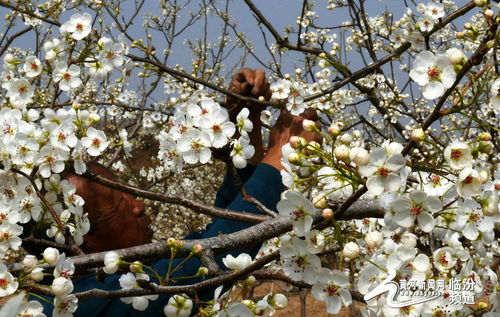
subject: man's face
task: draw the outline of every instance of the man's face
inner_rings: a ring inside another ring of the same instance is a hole
[[[117,190],[112,189],[75,174],[69,174],[65,176],[68,181],[76,185],[77,189],[76,193],[82,197],[85,201],[83,208],[88,215],[91,226],[90,231],[84,237],[84,243],[82,248],[86,252],[98,252],[135,246],[151,242],[151,238],[153,233],[149,226],[151,222],[149,218],[144,213],[145,206],[142,202],[135,199],[130,195]],[[106,167],[96,164],[90,164],[91,171],[108,178],[114,178],[114,175]]]

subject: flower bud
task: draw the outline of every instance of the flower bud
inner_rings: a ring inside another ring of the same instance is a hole
[[[142,263],[140,261],[136,261],[132,263],[131,263],[129,267],[130,271],[134,273],[142,273],[143,271],[142,267],[143,267]]]
[[[96,123],[100,121],[100,116],[96,113],[90,113],[89,118],[91,122],[95,122]]]
[[[494,216],[498,214],[499,210],[498,206],[499,202],[498,196],[493,194],[486,197],[484,201],[481,204],[482,210],[484,215],[487,216]]]
[[[317,130],[316,123],[314,121],[306,119],[304,119],[302,125],[303,125],[303,129],[308,132],[313,132]]]
[[[484,141],[491,141],[492,139],[492,137],[490,133],[488,132],[481,132],[481,133],[478,138],[479,140]]]
[[[411,233],[404,233],[401,238],[401,242],[405,247],[409,248],[413,248],[416,246],[417,242],[417,236]]]
[[[334,214],[333,210],[329,208],[326,208],[322,210],[322,218],[326,219],[330,219],[332,218]]]
[[[474,0],[474,4],[477,6],[481,7],[486,5],[487,4],[487,0]]]
[[[368,233],[367,233],[364,239],[365,242],[367,247],[371,249],[373,249],[377,248],[381,246],[383,242],[383,235],[381,232],[377,231],[372,231]]]
[[[489,304],[485,303],[487,302],[481,301],[477,303],[477,307],[476,305],[478,311],[488,308]]]
[[[332,123],[327,130],[330,134],[334,137],[338,136],[341,132],[341,130],[340,126],[336,123]]]
[[[42,268],[36,267],[38,268],[33,269],[30,273],[31,278],[36,282],[43,280],[43,268]]]
[[[293,149],[297,149],[303,147],[307,144],[307,140],[305,138],[297,136],[292,136],[290,139],[290,145]]]
[[[204,267],[199,267],[197,274],[197,275],[201,276],[205,276],[208,275],[209,271],[208,272],[208,268]]]
[[[344,257],[345,257],[351,260],[355,259],[359,254],[359,246],[354,242],[350,242],[346,244],[345,244],[342,252]]]
[[[334,150],[334,154],[337,159],[341,161],[347,161],[349,157],[349,148],[345,145],[342,144],[342,145],[337,146]]]
[[[200,254],[203,250],[203,246],[201,244],[197,244],[193,246],[192,252],[195,254]]]
[[[417,128],[412,131],[412,140],[416,142],[419,142],[424,140],[426,136],[425,131],[421,128]]]
[[[115,274],[118,269],[121,262],[120,256],[117,252],[113,251],[112,251],[105,253],[104,262],[104,267],[103,269],[105,273],[110,274]]]
[[[62,297],[63,297],[69,294],[73,291],[73,283],[69,279],[62,277],[58,277],[53,280],[52,286],[52,290],[55,296]]]
[[[171,237],[167,239],[167,246],[172,247],[174,247],[176,243],[176,239]]]
[[[51,265],[54,265],[57,261],[59,257],[59,252],[57,249],[50,247],[49,247],[45,249],[43,253],[43,257],[45,261],[46,262]]]
[[[484,13],[486,17],[490,19],[494,17],[494,11],[490,9],[486,9]]]
[[[479,173],[479,179],[481,183],[484,183],[488,181],[489,175],[489,174],[487,170],[480,170]]]
[[[253,276],[251,275],[247,277],[244,281],[244,285],[249,287],[254,286],[256,282],[256,278]]]
[[[271,306],[276,309],[280,309],[286,307],[288,304],[288,300],[284,294],[279,293],[274,295],[273,295],[271,300],[270,303]]]
[[[301,166],[302,164],[301,158],[299,154],[295,152],[291,152],[287,157],[288,161],[292,164],[294,165]]]
[[[369,162],[369,154],[367,150],[363,148],[359,147],[355,147],[350,150],[349,155],[349,159],[353,162],[358,166],[364,166],[368,164]]]
[[[340,138],[340,142],[346,145],[349,145],[352,141],[353,139],[351,135],[347,133],[343,134]]]
[[[467,59],[466,56],[462,50],[457,48],[451,48],[446,51],[446,55],[451,63],[454,65],[458,65],[457,64],[461,65],[465,63]]]
[[[299,68],[298,67],[295,71],[297,75],[301,75],[302,74],[302,70]]]
[[[307,144],[306,149],[309,151],[316,151],[320,149],[321,149],[321,145],[317,142],[316,141],[312,141]]]
[[[32,269],[36,267],[38,263],[38,262],[37,258],[33,255],[28,254],[28,255],[25,256],[23,260],[23,263],[27,269]]]
[[[326,207],[327,205],[327,201],[324,195],[318,195],[314,197],[312,201],[314,207],[319,208],[317,209],[322,209]]]
[[[9,53],[4,56],[4,62],[8,64],[10,64],[14,62],[15,60],[15,58],[13,54]]]
[[[493,143],[490,141],[480,141],[479,144],[478,148],[480,152],[487,154],[491,154],[493,149]]]

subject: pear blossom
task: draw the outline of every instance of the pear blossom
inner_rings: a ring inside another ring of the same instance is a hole
[[[72,63],[68,68],[66,62],[62,61],[56,64],[53,72],[53,76],[54,82],[59,82],[59,88],[64,91],[68,91],[80,87],[83,81],[79,78],[80,74],[80,67]]]
[[[492,221],[491,217],[484,216],[481,210],[477,208],[477,204],[471,200],[466,200],[463,207],[459,211],[457,215],[457,225],[461,227],[463,236],[469,240],[475,240],[479,237],[480,233],[488,232],[494,229],[494,221]]]
[[[19,237],[23,231],[23,227],[22,227],[17,224],[11,224],[4,222],[0,225],[0,258],[2,258],[5,252],[10,249],[14,250],[18,250],[21,245],[22,241],[20,237]]]
[[[313,283],[317,281],[318,277],[318,270],[321,266],[319,257],[314,254],[308,252],[307,247],[307,243],[303,240],[295,236],[290,242],[283,244],[280,250],[280,255],[283,261],[283,272],[294,280],[303,280],[309,283]]]
[[[405,165],[405,158],[399,153],[395,153],[388,155],[387,150],[383,148],[376,148],[370,152],[370,162],[368,165],[360,167],[360,174],[364,177],[368,177],[366,184],[369,192],[374,195],[380,195],[386,192],[390,192],[398,190],[402,184],[401,177],[397,174]]]
[[[94,156],[98,156],[108,147],[109,143],[104,132],[98,130],[92,127],[87,130],[86,136],[81,139],[82,145],[86,148],[89,155]]]
[[[438,249],[434,251],[433,256],[433,261],[434,267],[440,271],[441,272],[446,272],[455,266],[457,259],[455,256],[455,252],[453,248],[449,247],[444,247]]]
[[[40,150],[39,154],[40,156],[37,162],[39,165],[39,175],[45,178],[50,176],[52,172],[56,173],[60,173],[64,170],[65,166],[64,162],[68,159],[69,153],[59,148],[56,148],[50,145],[46,145]]]
[[[239,302],[231,302],[227,307],[220,311],[214,316],[217,317],[231,317],[235,316],[240,317],[251,317],[255,316],[247,305],[244,304]]]
[[[124,275],[119,278],[119,282],[122,289],[127,289],[140,288],[137,282],[138,279],[149,281],[149,276],[145,274],[139,273],[134,273],[130,272]],[[148,295],[146,296],[140,296],[120,298],[124,303],[131,304],[136,309],[142,311],[146,309],[148,305],[148,300],[156,300],[158,297],[158,295]]]
[[[34,89],[27,79],[23,78],[17,79],[11,81],[10,85],[8,87],[7,96],[10,102],[15,108],[22,109],[28,104],[32,102],[32,98],[34,94]]]
[[[45,59],[49,61],[53,61],[59,59],[59,60],[63,58],[66,54],[65,45],[66,45],[65,41],[58,38],[55,38],[44,41],[43,48],[45,52]]]
[[[315,208],[309,200],[304,197],[302,193],[295,191],[288,191],[284,193],[284,197],[278,202],[277,207],[280,216],[285,217],[291,218],[293,221],[293,230],[295,234],[299,236],[303,236],[310,231],[313,221],[312,216],[315,212]]]
[[[392,207],[395,212],[394,220],[402,226],[408,228],[412,226],[416,219],[420,229],[425,232],[430,232],[434,227],[434,219],[431,214],[432,213],[438,211],[442,208],[442,203],[437,197],[429,196],[424,191],[416,190],[410,193],[408,198],[404,196],[401,196],[393,202]]]
[[[425,40],[421,33],[419,32],[411,32],[408,36],[408,40],[411,44],[414,49],[417,50],[424,50],[425,48]]]
[[[19,285],[19,284],[12,274],[9,272],[7,267],[4,263],[0,263],[0,297],[4,297],[13,294],[17,289]]]
[[[430,2],[425,5],[425,14],[426,14],[430,16],[434,19],[442,18],[445,15],[444,6],[442,3],[434,2]]]
[[[72,316],[75,311],[77,310],[78,304],[78,298],[73,294],[69,294],[69,295],[62,297],[59,296],[54,298],[54,308],[52,313],[52,317],[68,317]]]
[[[73,124],[65,122],[59,126],[51,132],[50,138],[50,142],[53,147],[59,148],[65,151],[69,151],[71,147],[72,148],[76,146],[78,139],[75,134],[75,128]]]
[[[233,147],[230,154],[232,158],[233,165],[237,168],[243,168],[247,165],[247,161],[254,156],[255,150],[254,146],[250,144],[248,138],[241,137],[233,143]]]
[[[11,83],[15,78],[14,73],[11,71],[4,71],[0,73],[0,77],[1,87],[4,89],[9,90],[9,88]]]
[[[427,14],[424,14],[423,16],[418,19],[417,24],[421,32],[426,32],[431,31],[434,27],[434,18],[431,16]]]
[[[299,115],[307,108],[307,104],[304,101],[303,97],[299,95],[295,96],[291,94],[288,98],[288,101],[286,105],[288,112],[289,110],[292,115]]]
[[[164,312],[167,317],[190,317],[193,306],[193,301],[184,294],[177,295],[177,294],[170,297],[167,304],[164,308]]]
[[[72,258],[66,258],[65,253],[61,253],[56,263],[53,274],[55,278],[62,277],[67,278],[71,277],[74,273],[75,269]]]
[[[460,196],[464,197],[468,197],[476,195],[480,193],[482,184],[480,175],[478,171],[469,166],[463,169],[460,173],[457,180],[456,187],[457,192]]]
[[[181,154],[184,161],[189,164],[195,164],[199,162],[203,164],[207,163],[211,157],[211,152],[209,148],[211,144],[210,136],[207,132],[196,129],[191,129],[181,136],[177,143],[177,151]]]
[[[491,89],[491,97],[490,101],[493,108],[496,113],[500,113],[500,77],[493,82]]]
[[[123,46],[119,43],[115,42],[108,38],[104,37],[98,41],[98,45],[102,46],[102,49],[99,54],[99,61],[102,63],[103,67],[108,69],[108,71],[114,67],[118,67],[122,66],[124,62],[123,53]]]
[[[81,40],[91,33],[92,24],[92,16],[86,12],[82,14],[77,13],[71,16],[69,21],[65,22],[61,27],[60,30],[62,34],[71,33],[71,37],[76,40]]]
[[[325,244],[325,237],[323,233],[322,233],[318,230],[314,229],[305,234],[305,240],[307,244],[307,250],[311,253],[315,254],[319,253],[324,250]]]
[[[231,122],[229,122],[229,116],[227,110],[223,109],[215,111],[211,114],[205,116],[199,120],[199,127],[207,131],[211,139],[212,147],[219,148],[223,147],[227,143],[229,138],[234,134],[235,130],[235,125]]]
[[[241,253],[235,258],[230,254],[223,258],[222,260],[225,266],[230,269],[235,270],[241,270],[245,268],[251,264],[252,260],[251,256],[245,253]]]
[[[279,80],[271,84],[270,88],[272,92],[272,98],[277,99],[283,99],[287,98],[290,94],[291,90],[291,83],[289,80],[283,79],[279,79]]]
[[[33,300],[28,302],[24,302],[21,306],[18,311],[18,317],[45,317],[46,315],[42,313],[44,308],[43,306],[40,302]]]
[[[236,124],[237,129],[238,127],[238,132],[240,133],[242,137],[247,138],[249,138],[248,133],[249,132],[251,132],[253,128],[253,124],[251,120],[249,118],[248,120],[249,112],[248,108],[243,108],[238,114],[236,118],[237,123]]]
[[[38,76],[42,71],[41,63],[39,59],[35,56],[28,56],[23,66],[23,70],[24,70],[26,76],[32,78]]]
[[[456,75],[452,64],[446,56],[439,55],[435,55],[431,52],[427,51],[423,51],[417,55],[413,64],[413,68],[409,74],[411,78],[423,87],[422,92],[425,99],[435,99],[443,95],[446,89],[450,88],[453,84],[456,78]]]
[[[318,277],[317,278],[319,282],[313,285],[311,291],[312,294],[317,300],[324,301],[326,305],[327,313],[334,314],[338,313],[343,305],[349,307],[352,303],[352,298],[348,289],[349,285],[349,279],[347,274],[336,270],[331,271],[323,267],[318,273]]]
[[[460,170],[467,166],[472,164],[472,160],[473,160],[470,147],[466,143],[455,141],[450,144],[450,145],[446,147],[443,154],[446,161],[453,169]]]
[[[88,69],[90,77],[95,77],[101,79],[105,79],[108,75],[112,68],[106,67],[105,66],[101,61],[97,60],[89,60],[91,61],[87,61],[84,63],[85,67]],[[121,98],[116,98],[120,101],[122,101]]]

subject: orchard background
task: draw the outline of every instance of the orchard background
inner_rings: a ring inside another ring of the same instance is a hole
[[[41,316],[41,305],[27,297],[45,295],[54,303],[53,316],[71,316],[78,304],[93,297],[122,298],[141,311],[160,293],[175,294],[165,306],[166,316],[188,316],[195,302],[203,316],[270,316],[287,304],[286,296],[271,289],[267,295],[251,291],[258,281],[282,281],[325,302],[328,314],[353,305],[364,316],[498,316],[500,310],[499,262],[500,214],[499,118],[500,104],[498,1],[381,1],[347,0],[278,2],[244,1],[27,1],[0,0],[4,20],[0,29],[0,55],[2,59],[0,102],[0,229],[0,296],[10,299],[0,312],[4,316]],[[281,179],[287,188],[275,210],[262,209],[265,215],[258,216],[211,208],[224,171],[244,167],[255,151],[249,143],[249,109],[242,110],[233,124],[224,105],[228,95],[250,108],[261,105],[264,140],[283,107],[296,116],[311,107],[320,113],[321,128],[306,120],[303,128],[323,134],[321,143],[293,137],[283,151]],[[68,170],[142,198],[153,221],[156,242],[145,246],[95,254],[83,254],[79,247],[90,226],[81,198],[59,174]],[[208,283],[177,288],[165,284],[166,275],[147,279],[148,268],[135,260],[199,256],[206,267],[197,271]],[[125,264],[132,264],[123,279],[141,280],[142,286],[123,283],[121,290],[73,293],[72,276],[77,272],[114,273]],[[271,84],[272,99],[238,95],[227,88],[232,75],[242,66],[264,69]],[[207,216],[237,219],[255,224],[247,230],[197,243],[179,241],[186,233],[203,228],[211,220]],[[441,294],[430,299],[427,295],[414,293],[392,298],[391,293],[374,291],[388,276],[401,286],[412,281],[411,292],[418,288],[417,281],[445,281]],[[264,242],[257,260],[246,256],[225,259],[226,267],[215,268],[210,254]],[[210,303],[199,303],[195,295],[205,285],[214,286],[239,281],[236,289],[224,296],[218,291]],[[116,171],[118,182],[89,172],[86,163],[94,159]],[[28,254],[25,245],[41,246],[44,254]],[[44,274],[54,277],[49,287],[42,287]],[[459,280],[461,294],[453,285]]]

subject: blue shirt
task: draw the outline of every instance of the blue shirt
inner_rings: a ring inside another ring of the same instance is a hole
[[[281,193],[284,189],[279,171],[269,165],[262,163],[255,167],[249,165],[245,168],[237,171],[244,186],[250,195],[258,200],[268,208],[275,210]],[[93,317],[114,316],[141,317],[164,316],[163,309],[167,302],[170,295],[162,293],[156,301],[149,301],[148,308],[144,311],[135,310],[131,304],[126,304],[119,299],[109,299],[95,298],[80,302],[74,316]],[[232,180],[227,174],[216,196],[215,206],[236,211],[243,211],[257,214],[261,214],[260,210],[254,205],[244,201],[240,192],[234,185]],[[204,231],[189,234],[185,239],[201,239],[216,236],[220,233],[229,234],[247,228],[250,224],[220,218],[216,218]],[[107,275],[104,282],[97,281],[94,275],[87,275],[74,279],[74,293],[80,292],[96,288],[106,290],[121,290],[119,283],[120,274]],[[201,263],[198,258],[192,257],[172,276],[190,276],[196,274]],[[234,256],[243,253],[247,253],[254,257],[258,252],[260,244],[249,248],[241,249],[215,256],[216,262],[223,268],[222,258],[230,254]],[[162,259],[147,265],[154,267],[160,275],[165,277],[170,259]],[[213,298],[213,289],[208,289],[201,292],[200,296],[204,301]],[[201,281],[197,279],[180,279],[176,285],[187,285]],[[51,316],[54,307],[42,301],[44,312],[47,316]],[[182,259],[175,259],[173,264],[174,268]]]

